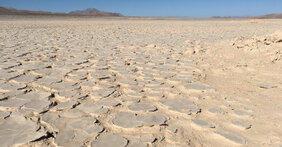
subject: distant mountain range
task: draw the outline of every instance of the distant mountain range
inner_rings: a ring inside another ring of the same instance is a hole
[[[282,13],[275,13],[266,15],[258,16],[226,16],[222,17],[220,16],[214,16],[211,18],[245,18],[260,19],[282,19]]]
[[[254,18],[265,19],[282,19],[282,13],[273,13],[275,14],[271,14],[259,16],[258,16]]]
[[[75,15],[87,15],[102,16],[122,16],[121,14],[117,13],[107,12],[103,12],[98,10],[94,8],[87,8],[89,9],[74,11],[73,11],[68,14]]]
[[[44,11],[40,11],[22,10],[18,10],[13,8],[1,7],[0,8],[0,15],[51,15],[70,16],[119,16],[117,17],[122,16],[120,13],[116,13],[100,11],[97,9],[93,8],[89,8],[84,10],[80,10],[74,11],[67,13],[52,12]],[[259,16],[248,16],[244,17],[232,16],[225,16],[223,17],[219,16],[215,16],[211,18],[227,18],[225,19],[232,18],[243,18],[262,19],[282,19],[282,13],[273,13],[275,14],[271,14]]]
[[[0,7],[0,15],[54,15],[71,16],[122,16],[122,15],[118,13],[106,12],[100,11],[94,8],[89,8],[84,10],[78,11],[73,11],[69,13],[59,13],[55,12],[39,11],[21,10],[13,9],[15,8]]]

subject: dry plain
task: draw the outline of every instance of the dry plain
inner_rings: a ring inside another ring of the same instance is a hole
[[[0,16],[0,146],[66,146],[120,147],[124,146],[133,147],[160,146],[176,147],[193,146],[267,146],[282,147],[282,20],[221,19],[125,18],[32,17],[22,17]]]

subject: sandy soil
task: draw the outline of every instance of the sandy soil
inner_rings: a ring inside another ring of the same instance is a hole
[[[204,20],[188,19],[165,19],[161,20],[129,18],[58,18],[47,17],[43,18],[22,18],[5,16],[0,18],[0,139],[1,146],[93,146],[109,147],[128,146],[132,147],[161,146],[271,146],[278,147],[282,146],[282,47],[282,20],[224,20],[208,19]]]

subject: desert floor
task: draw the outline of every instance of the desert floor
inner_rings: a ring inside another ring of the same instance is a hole
[[[70,146],[119,147],[126,146],[135,147],[158,146],[178,147],[193,146],[267,146],[282,147],[282,32],[282,20],[259,20],[181,19],[96,18],[58,18],[46,17],[42,18],[0,17],[0,146]]]

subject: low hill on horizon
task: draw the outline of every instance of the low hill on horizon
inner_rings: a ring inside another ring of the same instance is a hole
[[[262,19],[282,19],[282,13],[274,13],[272,14],[264,15],[255,17],[255,18]]]
[[[94,8],[90,8],[83,10],[73,11],[69,13],[57,12],[39,11],[23,10],[13,9],[15,8],[0,7],[0,15],[54,15],[71,16],[77,16],[75,15],[84,16],[123,16],[120,13],[104,12]]]
[[[22,10],[18,10],[13,8],[1,7],[0,8],[0,15],[46,15],[61,14],[66,14],[64,13],[56,13],[44,11],[38,11]]]
[[[210,18],[245,18],[249,19],[247,18],[254,19],[282,19],[282,13],[272,13],[274,14],[270,14],[258,16],[214,16]]]

